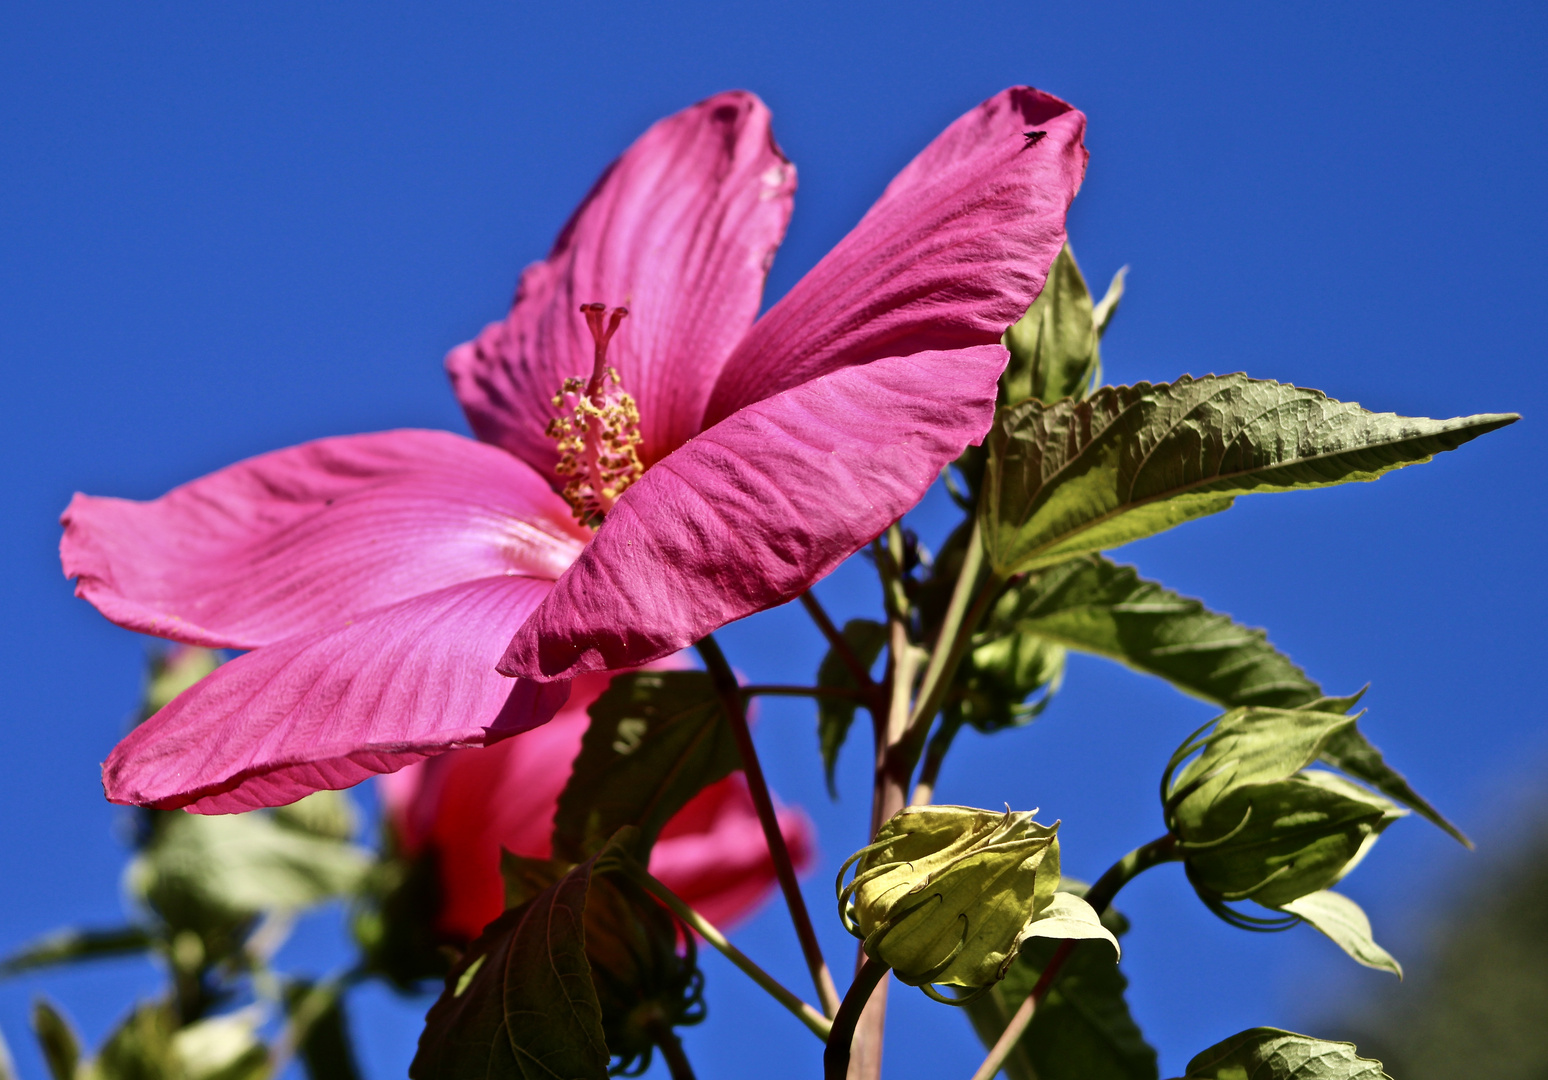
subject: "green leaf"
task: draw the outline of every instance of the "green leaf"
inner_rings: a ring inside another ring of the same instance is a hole
[[[603,1034],[600,1008],[585,950],[584,917],[595,857],[576,867],[525,906],[507,911],[487,927],[448,976],[445,990],[430,1011],[409,1074],[413,1080],[602,1080],[608,1076],[609,1053]]]
[[[0,1032],[0,1080],[18,1080],[14,1059],[7,1041],[4,1036],[3,1032]]]
[[[1001,382],[1002,400],[1016,402],[1030,397],[1046,402],[1084,394],[1099,366],[1098,334],[1091,296],[1069,246],[1065,244],[1051,266],[1043,290],[1024,316],[1005,332],[1003,340],[1011,356]]]
[[[1116,936],[1104,926],[1098,913],[1081,897],[1069,892],[1056,892],[1051,900],[1022,931],[1026,938],[1038,937],[1059,940],[1103,940],[1111,944],[1114,950],[1113,961],[1120,959],[1121,950]]]
[[[1102,300],[1094,306],[1093,319],[1098,337],[1104,336],[1113,316],[1116,312],[1125,291],[1126,275],[1129,267],[1125,266],[1120,268],[1114,275],[1107,291]]]
[[[1127,981],[1108,950],[1087,943],[1071,951],[1058,978],[1034,1014],[1030,1026],[1004,1064],[1008,1080],[1157,1080],[1157,1054],[1145,1041],[1124,1000]],[[965,1006],[984,1046],[994,1046],[1014,1012],[1029,994],[1060,944],[1047,939],[1028,939],[1005,978],[988,993]],[[1127,928],[1123,918],[1110,910],[1102,918],[1111,931],[1120,935]],[[1060,889],[1070,890],[1073,884],[1066,878]]]
[[[1260,1027],[1239,1033],[1204,1051],[1189,1061],[1183,1080],[1392,1080],[1377,1061],[1360,1057],[1352,1043],[1325,1041],[1274,1028]]]
[[[262,1009],[256,1006],[221,1015],[209,1017],[175,1030],[163,1044],[171,1054],[162,1049],[162,1061],[169,1057],[177,1064],[165,1073],[157,1074],[144,1069],[120,1068],[108,1076],[126,1079],[159,1075],[180,1080],[266,1080],[270,1074],[268,1050],[258,1038],[256,1030],[262,1018]],[[141,1040],[147,1063],[156,1061],[151,1055],[160,1049],[156,1041],[172,1028],[174,1020],[165,1006],[141,1006],[137,1014],[149,1017],[143,1026],[135,1030],[135,1037]],[[102,1062],[109,1060],[109,1047],[104,1047]],[[132,1030],[127,1023],[121,1031]]]
[[[1202,752],[1182,769],[1168,789],[1167,800],[1170,805],[1185,791],[1186,817],[1199,818],[1224,792],[1245,784],[1285,779],[1315,761],[1328,740],[1340,729],[1354,726],[1356,718],[1340,714],[1311,712],[1307,710],[1252,707],[1231,710],[1216,720],[1210,733],[1181,747],[1173,761],[1179,762],[1196,748]]]
[[[1368,918],[1356,902],[1341,894],[1325,890],[1311,893],[1281,905],[1281,909],[1296,915],[1331,939],[1351,957],[1364,966],[1388,971],[1402,978],[1401,964],[1374,941]]]
[[[339,841],[354,840],[359,831],[359,815],[345,790],[319,790],[291,804],[275,808],[271,813],[276,824],[318,837]]]
[[[1228,707],[1258,705],[1291,708],[1321,699],[1321,688],[1267,641],[1265,631],[1240,625],[1227,616],[1209,611],[1200,601],[1187,598],[1139,577],[1135,568],[1116,565],[1097,555],[1088,555],[1051,567],[1019,587],[1014,587],[997,603],[992,624],[1015,631],[1035,634],[1066,647],[1106,657],[1140,671],[1162,677],[1184,691]]]
[[[293,985],[287,990],[286,1001],[290,1024],[302,1032],[296,1051],[310,1080],[360,1080],[361,1075],[352,1046],[343,995],[337,984],[300,982]]]
[[[1170,384],[1102,388],[1086,401],[1060,401],[1050,406],[1031,400],[1002,409],[988,439],[989,461],[980,509],[985,548],[993,569],[1003,577],[1059,563],[1079,554],[1115,547],[1228,508],[1237,495],[1308,488],[1375,479],[1389,470],[1420,462],[1516,420],[1515,415],[1493,414],[1439,421],[1373,413],[1314,391],[1235,375],[1182,378]]]
[[[353,893],[368,871],[373,857],[362,848],[279,826],[269,814],[254,812],[237,815],[211,816],[188,814],[169,815],[153,844],[136,856],[127,874],[131,892],[145,900],[174,927],[198,929],[274,909],[295,910]]]
[[[157,938],[141,927],[127,926],[108,930],[65,929],[50,934],[28,945],[0,962],[0,977],[7,977],[42,968],[88,960],[142,953],[154,947]]]
[[[1469,839],[1412,788],[1404,776],[1386,764],[1379,750],[1353,725],[1335,732],[1324,745],[1321,752],[1321,760],[1368,784],[1389,797],[1409,807],[1469,848],[1474,847]]]
[[[817,697],[819,743],[830,797],[837,798],[834,774],[839,751],[846,739],[858,706],[857,701],[831,697]],[[887,643],[888,631],[885,625],[872,620],[854,619],[844,623],[841,635],[858,661],[868,672]],[[856,690],[861,686],[838,651],[830,648],[819,666],[817,687]]]
[[[178,645],[150,658],[148,675],[140,718],[142,722],[168,704],[176,697],[214,671],[222,661],[221,652],[207,648]]]
[[[643,862],[658,833],[668,820],[704,787],[725,777],[741,765],[735,740],[711,677],[702,671],[641,671],[615,677],[609,688],[589,708],[591,720],[554,817],[553,849],[556,856],[576,862],[598,852],[618,828],[631,824],[641,829],[641,845],[636,855]]]
[[[52,1080],[75,1080],[80,1062],[80,1043],[72,1024],[46,998],[40,997],[33,1002],[32,1026]]]

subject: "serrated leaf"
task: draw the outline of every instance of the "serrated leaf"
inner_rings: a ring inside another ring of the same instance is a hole
[[[1370,785],[1387,796],[1409,807],[1469,848],[1473,846],[1468,838],[1413,789],[1404,776],[1386,764],[1379,750],[1356,728],[1352,726],[1334,733],[1322,748],[1321,760]]]
[[[52,1080],[75,1080],[80,1062],[80,1042],[72,1024],[46,998],[40,997],[34,1000],[31,1019],[34,1032]]]
[[[1157,1053],[1149,1046],[1131,1016],[1124,997],[1127,981],[1108,950],[1089,943],[1071,951],[1056,982],[1035,1012],[1031,1024],[1003,1066],[1009,1080],[1157,1080]],[[1030,992],[1060,944],[1052,939],[1028,939],[1006,976],[992,991],[965,1006],[985,1047],[994,1045],[1014,1012]],[[1121,934],[1125,921],[1109,909],[1102,920]],[[1072,887],[1068,879],[1061,883],[1062,891]]]
[[[1098,338],[1091,295],[1068,244],[1064,246],[1051,266],[1043,290],[1024,316],[1005,332],[1003,339],[1011,358],[1000,382],[1003,401],[1016,402],[1030,397],[1047,402],[1084,394],[1098,366]]]
[[[1137,670],[1162,677],[1184,691],[1228,707],[1254,705],[1294,708],[1321,699],[1322,689],[1268,642],[1264,630],[1246,627],[1160,585],[1140,578],[1135,568],[1116,565],[1097,555],[1088,555],[1051,567],[1006,595],[996,607],[993,621],[1009,630],[1036,634],[1069,648],[1107,657]]]
[[[1440,421],[1374,413],[1308,389],[1235,375],[1182,378],[1171,384],[1104,387],[1084,401],[1061,401],[1049,406],[1033,400],[1002,408],[988,439],[989,459],[980,511],[985,548],[991,565],[1002,577],[1060,563],[1076,555],[1115,547],[1228,508],[1238,495],[1292,490],[1374,479],[1391,470],[1420,462],[1516,420],[1515,415],[1491,414]]]
[[[417,1080],[605,1080],[610,1055],[602,1031],[600,1007],[585,952],[584,913],[596,857],[577,866],[525,906],[507,911],[487,927],[448,976],[445,990],[430,1011],[408,1076]]]
[[[554,817],[553,850],[556,856],[574,862],[595,854],[621,826],[637,826],[641,835],[636,857],[644,861],[658,833],[668,820],[704,787],[727,776],[741,765],[738,749],[712,678],[702,671],[640,671],[614,677],[610,687],[589,707],[590,722]]]
[[[831,697],[817,697],[819,743],[829,795],[836,799],[835,770],[839,751],[846,739],[859,705],[857,701]],[[873,620],[855,619],[844,623],[841,635],[858,661],[867,671],[875,663],[887,641],[888,631],[886,626]],[[838,651],[830,648],[820,664],[817,676],[817,687],[854,690],[861,687]]]
[[[1369,920],[1358,904],[1342,894],[1325,890],[1311,893],[1281,905],[1279,909],[1295,914],[1333,941],[1351,957],[1364,966],[1388,971],[1402,978],[1401,964],[1374,941]]]
[[[147,951],[156,944],[156,938],[142,927],[128,926],[107,930],[64,929],[50,934],[29,944],[0,962],[0,977],[7,977],[42,968],[88,960],[135,954]]]
[[[1183,1080],[1393,1080],[1382,1070],[1380,1062],[1359,1056],[1351,1043],[1326,1041],[1274,1028],[1260,1027],[1239,1033],[1204,1051],[1189,1061]]]

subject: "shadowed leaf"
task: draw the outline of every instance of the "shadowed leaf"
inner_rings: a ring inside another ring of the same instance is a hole
[[[1182,378],[1170,384],[1102,388],[1085,401],[1061,401],[1047,407],[1034,399],[1002,409],[988,440],[989,460],[980,512],[986,551],[993,568],[1003,576],[1056,564],[1079,554],[1115,547],[1228,508],[1237,495],[1291,490],[1373,479],[1393,469],[1420,462],[1516,420],[1514,415],[1494,414],[1439,421],[1368,412],[1357,405],[1335,401],[1317,391],[1235,375]]]
[[[609,688],[589,707],[590,722],[554,819],[553,848],[556,856],[576,862],[597,852],[621,826],[634,825],[642,832],[637,857],[643,861],[663,825],[702,789],[740,767],[739,751],[711,677],[700,671],[643,671],[615,677]]]
[[[32,970],[87,960],[137,954],[152,949],[156,940],[148,931],[139,927],[127,926],[108,930],[89,930],[67,929],[52,933],[28,945],[0,962],[0,977],[8,977]]]
[[[1001,380],[1001,399],[1013,403],[1030,397],[1046,402],[1084,395],[1099,371],[1098,329],[1090,291],[1068,245],[1063,247],[1050,268],[1043,290],[1024,316],[1006,331],[1003,340],[1011,356]],[[1116,298],[1104,310],[1104,327],[1117,305]],[[1115,279],[1120,297],[1122,279]]]
[[[80,1045],[78,1037],[69,1021],[46,999],[39,997],[34,1001],[31,1020],[39,1046],[52,1080],[75,1080],[80,1058]]]
[[[834,775],[838,755],[854,719],[859,702],[833,697],[818,697],[817,701],[819,742],[828,790],[831,797],[837,798]],[[886,644],[888,633],[886,626],[873,620],[855,619],[845,623],[841,633],[859,663],[869,670]],[[817,687],[856,690],[861,687],[838,651],[830,648],[819,666]]]
[[[596,858],[579,865],[524,906],[509,910],[484,929],[449,975],[442,996],[430,1010],[409,1075],[412,1080],[603,1080],[608,1074],[609,1055],[602,1029],[600,1008],[585,950],[584,914]]]
[[[1470,840],[1412,788],[1404,776],[1386,764],[1377,748],[1356,728],[1352,726],[1334,733],[1322,748],[1321,760],[1370,785],[1394,800],[1406,805],[1469,848],[1473,846]]]

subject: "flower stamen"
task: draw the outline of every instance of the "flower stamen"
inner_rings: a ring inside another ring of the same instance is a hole
[[[562,414],[550,421],[546,433],[557,442],[561,455],[554,472],[568,480],[562,492],[578,521],[596,528],[624,491],[645,471],[636,450],[641,440],[638,408],[632,396],[622,389],[618,371],[605,363],[608,344],[629,312],[626,307],[609,308],[603,303],[588,303],[579,307],[595,342],[593,370],[589,379],[567,378],[552,401]]]

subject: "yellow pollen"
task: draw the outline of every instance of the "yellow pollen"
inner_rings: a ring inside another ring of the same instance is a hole
[[[604,327],[605,304],[588,304],[581,307],[596,343],[594,370],[590,379],[568,378],[551,401],[561,414],[550,421],[546,433],[556,441],[561,456],[554,472],[568,481],[561,492],[578,521],[592,527],[598,526],[626,489],[645,471],[638,455],[640,413],[632,396],[623,390],[617,369],[605,365],[606,346],[628,309],[614,308],[609,326]]]

